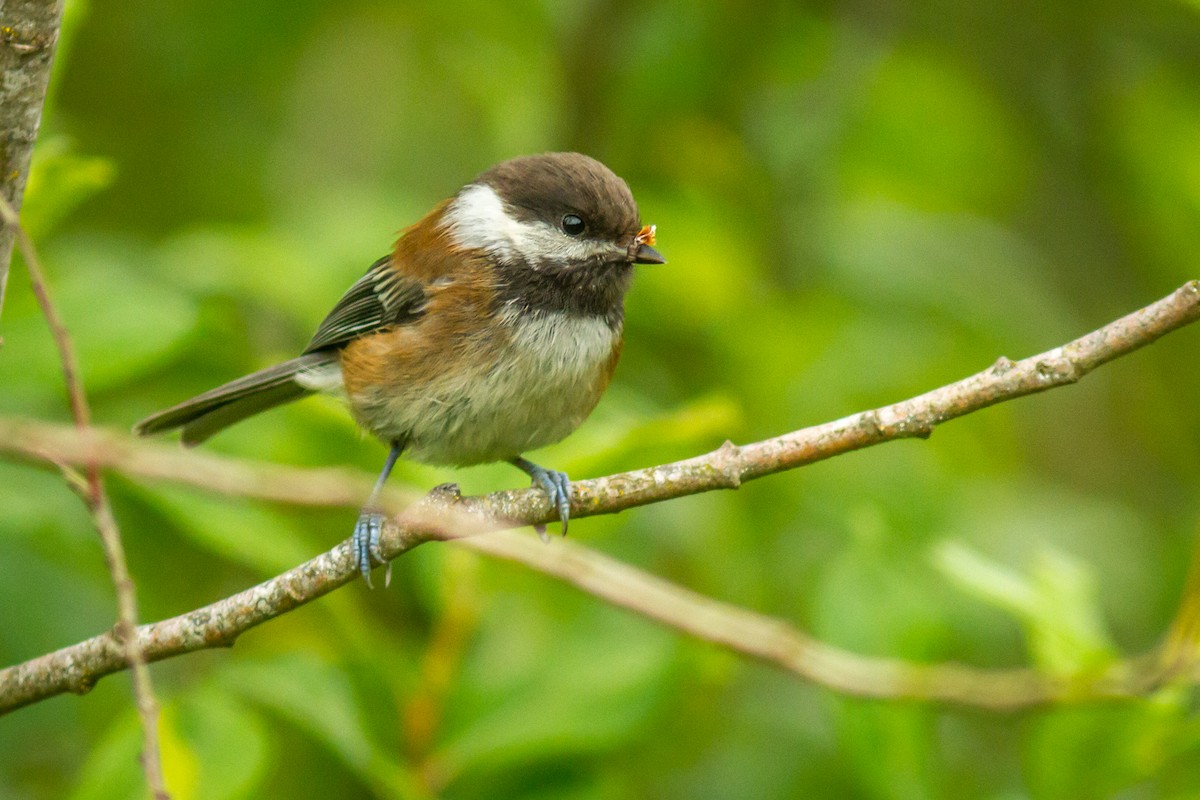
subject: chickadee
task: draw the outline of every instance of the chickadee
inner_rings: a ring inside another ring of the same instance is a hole
[[[382,561],[378,548],[384,520],[378,501],[381,490],[400,453],[427,464],[459,466],[506,461],[527,473],[548,495],[567,531],[571,489],[567,474],[525,460],[522,453],[559,441],[576,429],[596,405],[616,367],[623,343],[623,301],[636,264],[662,264],[665,260],[655,248],[655,227],[641,225],[638,208],[626,183],[598,161],[578,153],[551,153],[512,159],[493,166],[402,233],[391,253],[375,262],[335,305],[300,356],[233,381],[140,421],[133,429],[140,436],[181,427],[183,444],[193,446],[246,417],[319,391],[343,395],[357,423],[392,448],[352,535],[359,568],[367,581],[374,562]]]

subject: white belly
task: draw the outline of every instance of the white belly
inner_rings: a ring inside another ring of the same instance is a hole
[[[504,460],[558,441],[573,431],[593,409],[620,335],[601,318],[543,313],[524,317],[511,327],[512,342],[486,363],[442,377],[429,386],[349,398],[352,406],[370,410],[357,416],[372,420],[371,432],[385,441],[405,441],[407,457],[428,463],[460,466]]]

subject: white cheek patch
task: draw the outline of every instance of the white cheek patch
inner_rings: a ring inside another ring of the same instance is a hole
[[[529,226],[511,217],[506,211],[499,197],[491,187],[481,184],[473,184],[464,188],[449,206],[442,221],[455,244],[462,248],[483,250],[494,256],[511,259],[520,251],[519,244],[530,234],[526,230]]]
[[[443,223],[455,244],[462,248],[482,250],[499,259],[510,261],[523,260],[535,267],[540,261],[551,260],[582,261],[599,256],[610,258],[620,254],[613,245],[570,237],[556,227],[540,221],[526,222],[514,218],[507,211],[502,200],[492,188],[484,184],[472,184],[462,190],[448,208]]]

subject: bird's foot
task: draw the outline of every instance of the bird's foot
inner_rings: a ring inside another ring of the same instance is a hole
[[[370,573],[374,566],[384,562],[380,547],[381,536],[387,517],[378,510],[368,507],[361,510],[353,532],[352,543],[354,552],[359,569],[369,588],[373,588]],[[385,587],[390,585],[391,571],[391,564],[388,563],[385,575]]]
[[[562,534],[566,536],[570,514],[571,496],[570,479],[565,472],[545,468],[519,457],[512,462],[516,466],[530,475],[533,485],[541,487],[547,494],[552,506],[556,509],[562,524]],[[535,530],[544,541],[548,541],[545,525],[534,525]]]

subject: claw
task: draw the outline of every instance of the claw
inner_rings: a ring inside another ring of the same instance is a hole
[[[564,472],[545,468],[519,457],[510,462],[530,475],[533,484],[542,487],[547,494],[552,506],[556,508],[562,524],[562,535],[566,536],[570,512],[570,504],[571,490],[569,476]],[[545,526],[534,526],[540,536],[544,536]]]
[[[373,588],[370,572],[375,562],[383,563],[380,541],[386,518],[377,505],[379,496],[387,479],[404,447],[403,441],[394,441],[392,445],[382,471],[366,503],[361,511],[353,532],[352,543],[353,549],[359,569],[369,588]],[[390,584],[391,574],[391,566],[389,561],[385,575],[385,588]]]
[[[373,566],[384,561],[380,548],[381,535],[386,517],[381,513],[371,509],[363,508],[354,529],[352,540],[353,547],[359,569],[369,588],[373,588],[370,573]],[[385,577],[385,587],[390,581],[390,563],[388,573]]]

